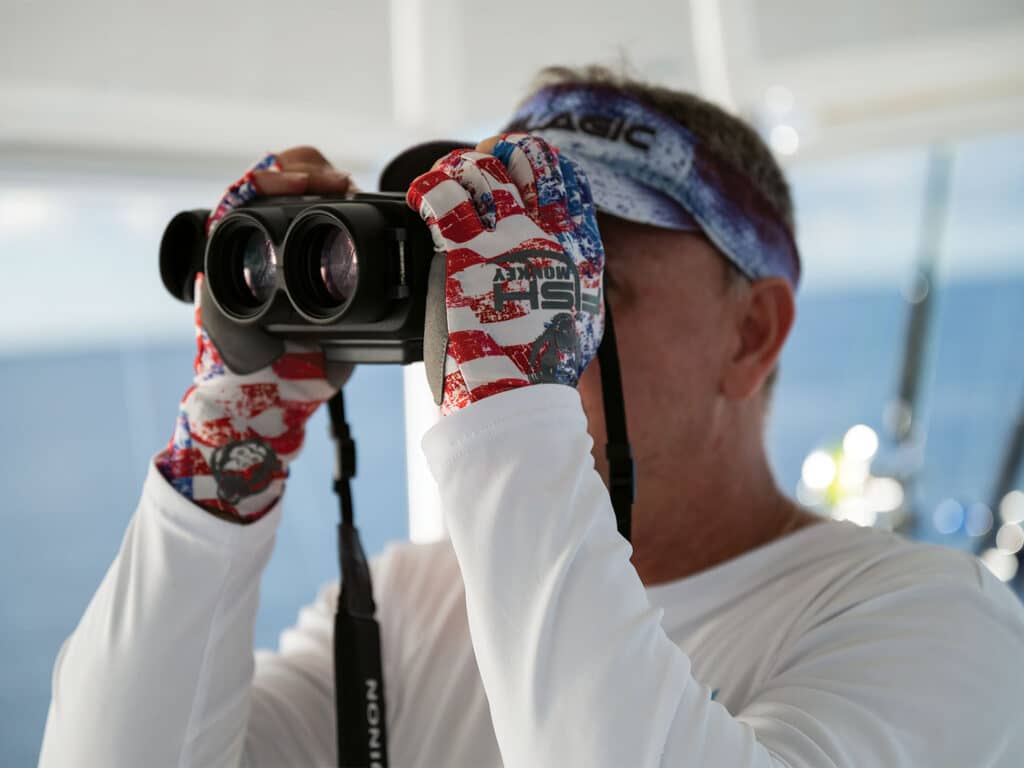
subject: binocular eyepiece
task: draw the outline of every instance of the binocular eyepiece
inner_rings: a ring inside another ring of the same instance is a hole
[[[359,194],[352,198],[296,197],[263,198],[228,213],[206,237],[207,210],[179,212],[168,224],[161,243],[160,266],[164,286],[179,299],[191,302],[196,272],[204,272],[203,323],[230,368],[242,373],[255,349],[267,347],[260,361],[289,338],[319,342],[329,359],[351,362],[408,363],[422,358],[424,312],[433,246],[426,226],[397,193]]]

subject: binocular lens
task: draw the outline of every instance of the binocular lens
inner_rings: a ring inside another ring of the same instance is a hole
[[[323,227],[320,233],[318,247],[319,253],[320,275],[328,294],[339,304],[345,304],[354,293],[358,274],[358,259],[355,245],[347,230],[333,227]]]
[[[275,288],[277,264],[276,253],[270,239],[261,231],[253,230],[241,246],[241,270],[244,284],[253,300],[261,305],[269,299]]]
[[[295,307],[307,317],[316,321],[334,320],[345,312],[357,293],[359,282],[359,263],[356,244],[352,234],[342,222],[322,212],[315,212],[303,220],[297,220],[288,236],[285,248],[288,253],[284,266],[289,295]]]
[[[237,318],[248,318],[256,315],[268,304],[277,288],[278,257],[272,241],[266,230],[257,223],[245,220],[232,220],[228,218],[213,235],[211,255],[207,261],[207,277],[211,293],[224,311]]]

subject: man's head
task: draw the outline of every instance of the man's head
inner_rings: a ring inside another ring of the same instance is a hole
[[[763,432],[769,394],[780,351],[794,320],[794,292],[801,268],[793,235],[793,208],[785,176],[753,128],[698,97],[645,84],[593,67],[581,70],[550,68],[541,73],[536,89],[519,107],[504,131],[535,133],[575,160],[588,175],[606,253],[605,296],[614,313],[628,426],[638,470],[637,500],[633,508],[634,563],[646,584],[676,578],[761,544],[807,520],[776,488],[764,451]],[[583,375],[578,388],[588,417],[598,471],[607,478],[606,441],[598,360]],[[394,160],[382,174],[382,189],[405,189],[411,171],[463,144],[435,142],[416,146]]]
[[[795,215],[789,187],[784,174],[768,147],[752,127],[713,104],[691,93],[673,90],[629,78],[597,65],[582,68],[550,67],[541,71],[534,84],[534,91],[550,86],[567,85],[594,86],[605,88],[631,97],[668,117],[685,128],[713,153],[745,176],[759,193],[769,202],[791,233],[795,232]]]
[[[744,463],[763,462],[762,434],[767,401],[779,355],[794,318],[794,276],[781,274],[748,276],[746,268],[731,261],[698,225],[684,231],[639,223],[605,213],[598,217],[607,256],[605,290],[614,315],[630,436],[639,466],[637,534],[642,536],[644,499],[666,492],[666,478],[692,490],[719,482],[732,462],[740,472]],[[599,69],[572,70],[557,68],[543,71],[538,88],[565,85],[593,86],[630,97],[684,128],[724,171],[736,175],[728,189],[755,196],[762,210],[791,242],[793,231],[793,207],[784,175],[758,134],[745,123],[696,96],[640,83]],[[595,362],[584,375],[579,387],[595,441],[595,458],[603,475],[606,471],[603,448],[605,442],[600,380]]]

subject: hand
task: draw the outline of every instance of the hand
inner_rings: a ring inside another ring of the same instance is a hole
[[[442,413],[448,414],[485,397],[532,383],[559,383],[575,386],[584,368],[595,355],[603,332],[602,280],[604,256],[588,181],[579,166],[539,138],[524,134],[507,134],[484,141],[474,150],[456,150],[435,163],[433,169],[413,181],[406,199],[428,224],[437,250],[446,257],[446,311],[448,334]]]
[[[256,163],[237,181],[228,187],[208,220],[207,229],[211,230],[228,212],[250,202],[259,196],[322,194],[349,195],[358,191],[348,174],[335,169],[318,150],[308,145],[288,149],[277,155],[269,154]]]
[[[198,349],[194,365],[194,384],[183,397],[174,433],[166,449],[156,459],[158,469],[180,493],[216,515],[234,522],[252,522],[263,516],[282,494],[288,465],[298,454],[304,440],[305,423],[319,405],[335,393],[351,372],[351,365],[340,371],[334,363],[329,370],[319,346],[285,342],[285,353],[263,369],[242,376],[229,370],[202,325],[202,274],[195,283],[195,325]],[[352,194],[356,190],[347,174],[340,173],[313,147],[295,147],[275,156],[269,154],[226,190],[207,223],[210,232],[227,213],[261,195]]]

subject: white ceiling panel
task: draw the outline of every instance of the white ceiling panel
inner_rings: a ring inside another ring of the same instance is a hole
[[[595,63],[626,69],[637,75],[679,88],[695,88],[696,83],[689,4],[683,0],[647,2],[605,2],[528,0],[494,13],[494,6],[483,3],[464,3],[462,45],[467,75],[473,80],[466,99],[477,119],[503,121],[525,94],[537,71],[548,65],[580,65]]]
[[[349,0],[343,3],[318,0],[289,4],[267,1],[210,3],[199,0],[179,0],[167,3],[145,3],[126,0],[81,0],[72,4],[5,0],[5,23],[0,26],[0,76],[3,82],[78,89],[152,92],[189,101],[221,99],[227,102],[253,102],[317,108],[326,100],[339,106],[345,102],[355,103],[362,114],[390,115],[389,5],[378,0]]]
[[[212,3],[189,0],[171,3],[142,3],[125,0],[85,0],[61,5],[14,0],[0,31],[0,142],[24,148],[68,147],[109,154],[146,155],[207,155],[237,162],[271,147],[308,142],[331,146],[351,163],[364,153],[360,146],[371,136],[386,135],[392,112],[388,4],[372,0],[340,3],[318,0],[288,5],[267,1]]]
[[[868,146],[930,141],[1024,125],[1024,81],[1018,62],[1024,46],[1024,5],[1018,0],[656,0],[525,0],[504,6],[461,0],[311,0],[284,6],[265,0],[211,4],[193,0],[164,4],[109,0],[81,0],[63,4],[5,0],[0,40],[0,162],[51,159],[51,164],[118,165],[128,168],[235,168],[263,151],[307,142],[321,147],[336,164],[367,175],[404,143],[442,135],[475,138],[502,125],[541,67],[554,64],[603,63],[673,87],[697,90],[759,121],[769,133],[778,122],[799,135],[798,159],[853,151]],[[792,105],[781,113],[770,111],[766,92],[788,92]]]
[[[809,2],[805,0],[751,0],[750,5],[757,32],[756,41],[758,53],[763,60],[801,58],[814,53],[834,53],[840,50],[900,44],[916,44],[938,38],[944,39],[994,28],[1010,23],[1024,22],[1024,4],[1018,0],[898,0],[832,0],[828,2]]]

